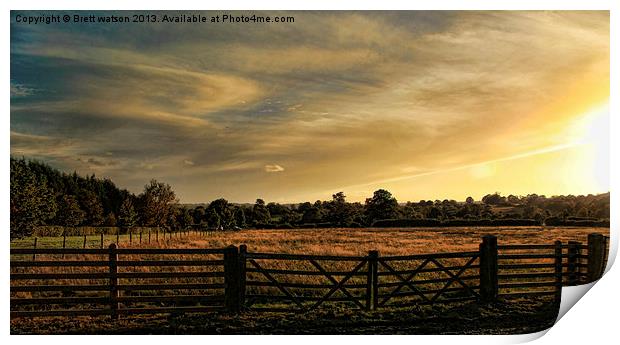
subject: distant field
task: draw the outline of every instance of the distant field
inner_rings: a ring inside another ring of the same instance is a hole
[[[587,234],[594,233],[609,235],[609,228],[558,227],[451,227],[449,228],[402,228],[356,229],[341,228],[335,229],[256,230],[226,231],[195,234],[164,239],[160,232],[158,244],[153,233],[149,244],[147,233],[142,235],[142,242],[139,244],[139,235],[134,234],[130,245],[128,235],[122,235],[119,242],[121,247],[173,247],[196,248],[216,248],[234,245],[246,244],[251,251],[310,254],[364,255],[370,250],[379,250],[382,255],[394,255],[476,250],[483,235],[497,235],[499,244],[551,244],[557,240],[564,242],[572,241],[587,242]],[[37,239],[37,248],[62,248],[62,237],[42,237]],[[11,248],[32,248],[34,238],[25,238],[11,242]],[[83,236],[67,237],[67,248],[81,248],[83,244]],[[87,248],[100,248],[100,235],[87,236]],[[107,234],[104,238],[104,247],[116,241],[116,236]]]

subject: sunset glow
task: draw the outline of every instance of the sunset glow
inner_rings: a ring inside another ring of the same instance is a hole
[[[588,11],[535,12],[448,12],[292,12],[296,22],[259,25],[180,25],[146,24],[101,27],[96,24],[34,26],[11,22],[11,155],[42,160],[59,169],[110,178],[120,186],[137,193],[152,177],[171,184],[184,203],[207,202],[221,196],[234,202],[252,202],[257,198],[284,203],[330,199],[332,194],[343,190],[349,201],[362,201],[379,188],[388,189],[399,200],[480,198],[489,193],[524,195],[533,193],[549,195],[602,193],[609,191],[609,13]]]

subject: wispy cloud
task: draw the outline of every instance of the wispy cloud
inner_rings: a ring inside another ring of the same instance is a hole
[[[468,11],[464,12],[405,11],[401,12],[295,12],[294,24],[264,25],[257,31],[241,25],[212,26],[147,24],[110,26],[86,25],[72,31],[65,26],[25,26],[11,23],[11,153],[41,158],[65,169],[102,174],[135,191],[153,176],[174,184],[182,201],[199,202],[222,196],[245,202],[259,197],[296,201],[344,186],[359,186],[437,171],[445,171],[567,144],[562,131],[588,108],[607,99],[609,92],[609,12]],[[414,184],[394,193],[416,194]]]
[[[31,95],[35,92],[35,89],[27,87],[23,85],[14,83],[11,80],[10,89],[10,97],[12,98],[25,97]]]
[[[265,171],[269,173],[277,172],[281,172],[285,170],[282,166],[275,164],[271,164],[269,165],[265,165]]]

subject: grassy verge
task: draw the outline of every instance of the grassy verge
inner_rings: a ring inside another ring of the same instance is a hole
[[[537,332],[551,327],[557,317],[558,307],[552,303],[531,299],[523,299],[506,303],[498,303],[494,305],[480,305],[473,303],[454,306],[417,307],[392,311],[363,312],[347,309],[326,309],[304,314],[293,314],[248,312],[237,315],[215,314],[158,315],[129,317],[114,321],[106,317],[91,318],[87,317],[11,320],[11,334],[521,334]]]

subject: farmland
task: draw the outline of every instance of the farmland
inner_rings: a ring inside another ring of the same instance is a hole
[[[131,247],[192,248],[220,248],[228,246],[246,244],[251,251],[286,253],[297,254],[353,255],[365,254],[370,250],[377,250],[383,255],[404,255],[468,250],[477,250],[482,235],[497,235],[499,244],[551,244],[558,239],[563,242],[574,241],[585,243],[589,233],[599,233],[608,236],[610,228],[561,227],[453,227],[451,228],[403,228],[381,229],[376,228],[356,229],[343,228],[331,229],[261,230],[220,231],[197,233],[192,232],[186,235],[167,237],[165,241],[160,232],[158,244],[153,233],[149,244],[147,234],[143,234],[142,243],[139,243],[138,235],[134,234]],[[37,242],[37,248],[62,248],[62,237],[40,237]],[[32,237],[11,241],[11,248],[32,248],[34,241]],[[67,237],[66,248],[81,248],[83,244],[83,236]],[[100,244],[100,235],[89,235],[87,239],[87,248],[98,248]],[[121,235],[119,243],[121,247],[129,247],[129,235]],[[115,235],[104,235],[104,247],[117,240]]]
[[[547,328],[552,324],[557,311],[549,299],[522,298],[516,303],[501,303],[490,306],[467,302],[448,305],[414,306],[400,312],[387,309],[368,312],[352,311],[350,307],[338,304],[303,315],[291,315],[283,318],[277,314],[249,312],[233,317],[218,313],[197,315],[147,316],[124,318],[114,321],[97,322],[98,318],[87,317],[71,319],[50,318],[12,321],[12,333],[273,333],[333,333],[337,332],[362,333],[510,333],[531,332]],[[496,235],[501,245],[512,244],[552,244],[555,240],[586,242],[589,233],[609,234],[609,228],[471,227],[448,228],[348,229],[253,230],[208,232],[193,232],[164,238],[160,233],[159,244],[151,233],[151,243],[143,233],[141,244],[135,234],[130,245],[127,235],[119,237],[121,248],[135,247],[146,248],[221,248],[231,245],[247,245],[250,252],[282,253],[316,255],[366,255],[371,250],[378,250],[382,256],[451,252],[476,251],[483,235]],[[289,277],[286,282],[296,284],[325,284],[324,277]],[[38,248],[60,248],[62,237],[38,238]],[[273,262],[272,269],[310,269],[301,262]],[[278,294],[277,289],[264,286],[248,286],[248,293],[260,295]],[[83,237],[67,237],[67,248],[83,248]],[[153,284],[196,283],[195,279],[178,280],[162,279],[148,282]],[[33,238],[12,241],[12,248],[32,248]],[[333,262],[324,267],[329,270],[352,270],[351,264]],[[101,246],[101,236],[87,236],[86,247],[97,248]],[[159,291],[144,291],[137,294],[128,292],[126,296],[159,296]],[[142,272],[171,272],[160,267],[141,267]],[[480,319],[475,328],[464,327],[466,319]],[[116,236],[105,235],[104,247],[116,240]],[[421,276],[427,278],[441,278],[441,274],[431,272]],[[98,284],[97,280],[75,280],[74,283]],[[363,283],[364,277],[353,277],[351,284]],[[248,280],[260,280],[260,274],[248,274]],[[321,296],[319,290],[309,291],[307,297]],[[31,269],[23,272],[56,272],[52,270]],[[454,258],[450,265],[463,265],[462,261]],[[131,260],[143,260],[141,256],[132,256]],[[92,271],[81,269],[73,272],[87,273]],[[73,260],[88,257],[71,255]],[[401,269],[410,268],[403,261]],[[183,268],[182,272],[190,272],[192,268]],[[28,297],[23,293],[17,293],[22,297]],[[174,259],[189,259],[182,256]],[[440,284],[431,288],[442,288]],[[451,327],[443,328],[446,323]]]

